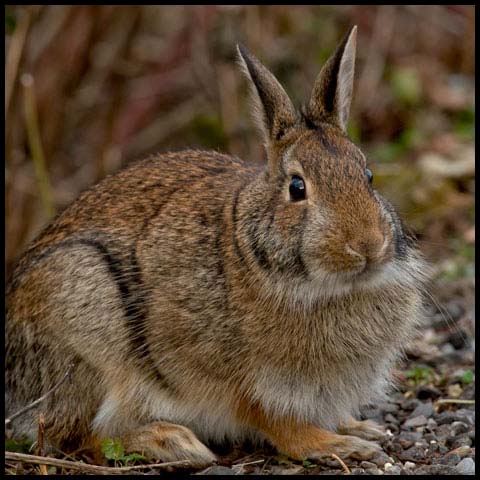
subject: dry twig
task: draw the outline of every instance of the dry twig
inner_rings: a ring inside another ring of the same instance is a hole
[[[9,417],[5,419],[5,427],[9,426],[13,420],[39,404],[58,389],[69,376],[74,365],[72,362],[69,366],[67,371],[60,381],[53,387],[42,396],[33,402],[24,407]]]
[[[346,474],[351,474],[351,472],[350,470],[340,457],[333,453],[330,453],[331,457],[335,459],[341,466]]]
[[[38,115],[34,87],[34,79],[32,75],[26,73],[21,76],[20,81],[23,87],[24,99],[24,111],[27,134],[30,151],[35,170],[42,202],[46,214],[49,218],[53,217],[55,213],[55,209],[52,197],[52,190],[49,179],[43,147],[41,139]]]
[[[19,461],[23,463],[27,463],[43,465],[48,465],[68,469],[76,470],[82,472],[106,475],[119,474],[154,468],[165,469],[172,467],[180,467],[185,468],[195,466],[189,461],[178,461],[161,463],[157,464],[139,465],[127,467],[108,467],[88,464],[81,462],[76,462],[47,457],[42,457],[26,454],[5,451],[5,460],[15,461]]]
[[[39,413],[38,424],[37,447],[37,456],[44,456],[44,438],[45,426],[45,422],[44,413]],[[48,475],[47,466],[43,464],[39,465],[41,475]]]
[[[446,398],[448,399],[441,399],[436,401],[436,404],[462,404],[473,405],[475,404],[475,400],[457,399],[450,399]]]
[[[5,120],[7,115],[14,89],[20,62],[23,52],[28,31],[30,26],[31,16],[31,10],[27,8],[19,11],[19,21],[15,33],[12,38],[7,52],[7,56],[5,64]]]

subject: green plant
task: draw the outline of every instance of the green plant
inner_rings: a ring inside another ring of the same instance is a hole
[[[5,31],[7,35],[12,35],[15,31],[16,26],[17,22],[16,18],[11,12],[7,11],[5,11]]]
[[[472,383],[474,379],[474,375],[473,371],[469,370],[467,370],[461,375],[460,379],[463,385],[468,385]]]
[[[305,468],[315,468],[316,465],[311,462],[307,460],[305,460],[302,462],[302,466]]]
[[[107,460],[113,460],[116,467],[120,465],[128,465],[130,461],[133,463],[139,460],[147,460],[143,455],[136,453],[125,455],[124,447],[119,439],[115,439],[107,438],[102,442],[101,446],[102,452]]]
[[[406,374],[407,379],[416,386],[430,382],[434,379],[434,371],[431,367],[425,366],[416,366],[412,369],[407,371]]]
[[[24,439],[20,440],[6,439],[5,444],[5,450],[7,451],[19,453],[30,453],[30,452],[32,448],[32,442],[28,440]]]

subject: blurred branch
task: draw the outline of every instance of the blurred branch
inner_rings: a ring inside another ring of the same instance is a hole
[[[43,148],[39,129],[38,118],[34,88],[34,80],[31,74],[23,74],[20,80],[23,87],[24,99],[24,111],[26,127],[30,151],[34,165],[43,206],[46,214],[49,218],[55,215],[55,211],[52,198],[52,192],[48,176]]]
[[[23,52],[25,43],[31,20],[31,13],[29,9],[19,10],[19,18],[17,26],[11,39],[6,58],[5,69],[5,119],[6,119],[17,76],[18,69]]]
[[[429,22],[452,34],[459,36],[463,33],[464,27],[463,23],[464,23],[462,15],[460,13],[446,9],[449,8],[444,5],[429,5],[429,14],[425,15],[425,5],[405,5],[405,8],[423,21],[424,20]]]
[[[201,111],[205,111],[205,103],[197,95],[182,104],[178,105],[171,111],[163,115],[158,119],[142,130],[131,140],[125,150],[124,154],[128,157],[134,157],[139,155],[143,152],[148,151],[164,141],[165,141],[177,131],[180,130],[190,123]]]
[[[393,33],[396,16],[396,6],[390,5],[382,5],[378,10],[375,21],[374,28],[370,41],[366,60],[363,71],[358,83],[358,92],[357,97],[359,101],[358,109],[362,110],[372,110],[372,103],[377,92],[385,66],[386,57],[387,53]]]

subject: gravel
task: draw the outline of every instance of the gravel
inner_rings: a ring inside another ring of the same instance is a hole
[[[475,461],[471,458],[465,458],[459,462],[456,467],[456,469],[459,474],[468,475],[475,475]]]

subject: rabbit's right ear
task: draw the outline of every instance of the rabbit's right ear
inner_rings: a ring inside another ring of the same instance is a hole
[[[272,73],[241,45],[237,45],[239,58],[244,71],[254,87],[255,106],[257,111],[255,116],[258,124],[263,132],[267,148],[267,153],[282,137],[288,128],[292,127],[296,123],[297,117],[296,111],[288,95]]]

